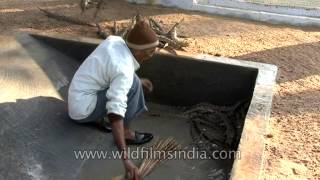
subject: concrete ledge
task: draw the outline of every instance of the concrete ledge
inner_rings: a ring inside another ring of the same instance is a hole
[[[251,102],[249,109],[247,113],[243,130],[238,150],[241,154],[241,158],[235,160],[233,166],[231,174],[230,179],[240,180],[255,179],[262,179],[261,174],[261,170],[263,166],[264,142],[264,137],[269,122],[269,118],[271,113],[273,93],[273,89],[275,82],[278,69],[275,65],[253,62],[239,60],[227,58],[220,57],[218,58],[213,56],[205,55],[200,55],[196,57],[207,61],[222,62],[228,64],[254,68],[258,68],[258,73],[256,83]]]

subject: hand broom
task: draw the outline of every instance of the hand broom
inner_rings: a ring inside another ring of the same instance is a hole
[[[145,158],[139,168],[139,172],[141,177],[143,178],[150,174],[154,169],[163,163],[168,160],[169,155],[174,152],[181,149],[180,143],[179,145],[174,138],[170,137],[171,138],[155,140],[157,141],[149,148],[149,149],[147,157]],[[155,153],[159,154],[159,156],[155,157]]]

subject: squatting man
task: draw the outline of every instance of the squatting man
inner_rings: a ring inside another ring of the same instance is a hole
[[[155,33],[145,21],[139,21],[128,34],[125,40],[117,36],[110,36],[99,45],[84,61],[76,72],[69,87],[68,96],[68,112],[70,117],[75,121],[81,123],[93,123],[108,132],[112,132],[116,144],[119,150],[124,152],[122,158],[128,179],[136,180],[141,179],[138,169],[132,161],[128,158],[128,154],[126,153],[127,145],[140,145],[151,141],[154,136],[150,133],[145,133],[130,130],[130,122],[139,114],[147,110],[144,97],[144,92],[151,92],[153,89],[153,85],[149,79],[140,79],[135,73],[143,62],[151,57],[154,53],[159,42]]]

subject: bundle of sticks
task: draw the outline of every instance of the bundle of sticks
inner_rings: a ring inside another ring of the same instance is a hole
[[[178,36],[177,33],[177,29],[179,25],[185,20],[183,19],[176,23],[166,32],[162,26],[157,21],[150,17],[148,19],[147,17],[150,26],[154,31],[157,35],[158,38],[160,42],[158,47],[161,48],[166,48],[174,50],[175,49],[181,49],[184,47],[189,46],[187,42],[182,40],[181,38],[185,38],[185,36]],[[123,28],[122,29],[117,26],[117,22],[115,20],[113,24],[114,25],[110,29],[109,33],[101,28],[101,26],[97,23],[96,25],[98,29],[97,34],[99,37],[104,39],[110,35],[115,35],[123,37],[125,39],[129,31],[133,28],[136,23],[145,19],[138,12],[138,14],[132,17],[130,22],[129,25]]]
[[[166,139],[161,139],[156,141],[149,149],[148,155],[143,161],[139,168],[139,172],[142,178],[146,177],[149,174],[158,166],[167,160],[171,153],[181,149],[180,143],[179,145],[174,138],[168,138]]]
[[[97,33],[98,37],[104,39],[111,35],[115,35],[123,37],[125,39],[129,31],[133,28],[136,23],[140,21],[145,20],[139,13],[131,18],[131,20],[127,26],[122,28],[118,27],[117,21],[113,21],[113,26],[108,31],[102,28],[99,23],[94,23],[86,21],[76,18],[55,13],[39,7],[39,10],[43,12],[47,17],[62,21],[68,22],[73,24],[89,26],[97,28]],[[186,38],[186,36],[176,34],[178,28],[185,19],[182,19],[176,23],[167,31],[157,21],[151,17],[146,18],[149,23],[150,27],[154,30],[160,42],[158,47],[164,49],[173,54],[177,54],[175,50],[183,50],[183,46],[184,47],[188,46],[188,43],[181,38]],[[97,10],[94,16],[96,17],[98,12],[102,6],[103,0],[82,0],[80,6],[83,11],[88,8],[92,5],[96,6]]]

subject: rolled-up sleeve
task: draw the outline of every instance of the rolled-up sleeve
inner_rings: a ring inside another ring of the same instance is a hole
[[[132,85],[133,81],[134,70],[131,68],[121,68],[117,67],[112,69],[112,74],[110,80],[110,86],[106,93],[106,98],[107,96],[108,101],[106,104],[107,114],[113,113],[121,116],[124,117],[126,112],[127,104],[127,95]]]

